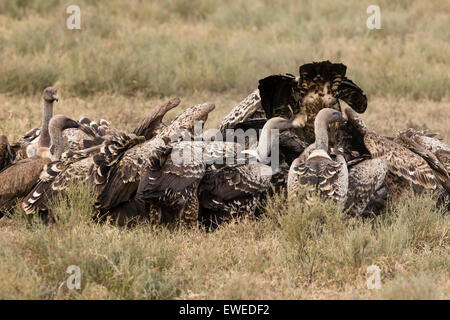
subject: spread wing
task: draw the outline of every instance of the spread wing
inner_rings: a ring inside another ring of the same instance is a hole
[[[89,155],[98,151],[101,147],[97,146],[89,149],[74,152],[69,151],[64,154],[61,160],[47,163],[40,174],[38,183],[34,187],[27,195],[22,202],[22,207],[26,214],[33,214],[38,210],[47,210],[48,201],[65,190],[73,181],[83,181],[88,180],[91,176],[93,164],[93,158]]]
[[[180,128],[192,133],[196,121],[206,121],[208,115],[216,106],[210,103],[204,103],[193,106],[177,116],[171,123],[150,140],[126,150],[117,163],[110,171],[108,180],[102,188],[97,199],[96,208],[103,210],[108,210],[116,206],[133,198],[138,188],[142,172],[148,167],[162,167],[166,160],[167,154],[172,148],[165,143],[170,141],[174,134],[179,133]]]
[[[162,168],[157,168],[147,167],[142,176],[137,192],[136,197],[139,199],[149,200],[154,199],[161,199],[166,198],[162,201],[177,202],[182,198],[186,196],[185,192],[189,187],[198,185],[204,174],[206,166],[203,161],[197,161],[178,163],[174,162],[170,155]]]
[[[99,175],[96,177],[102,185],[99,191],[96,203],[97,208],[103,210],[108,210],[116,206],[133,198],[139,185],[142,170],[149,166],[152,167],[162,166],[166,159],[166,155],[169,150],[163,140],[155,138],[135,146],[126,151],[114,165],[108,167],[105,163],[101,169],[102,170],[109,170],[107,182],[103,182]],[[102,175],[106,177],[105,172],[103,171]]]
[[[363,113],[367,108],[367,98],[362,89],[349,79],[344,77],[338,87],[337,92],[337,98],[338,98],[344,101],[349,105],[356,111],[359,113]]]
[[[282,75],[272,75],[260,80],[258,88],[261,98],[261,105],[268,119],[275,116],[279,116],[287,118],[293,118],[293,115],[299,112],[300,107],[299,102],[298,81],[295,76],[288,74]]]
[[[167,112],[172,109],[176,107],[180,104],[181,100],[178,98],[173,98],[164,104],[160,106],[151,114],[147,117],[142,120],[134,130],[133,133],[137,136],[144,136],[148,140],[152,138],[155,134],[155,132],[162,124],[162,119]]]
[[[442,163],[436,155],[412,139],[402,134],[398,134],[394,141],[407,148],[424,159],[432,169],[436,177],[440,182],[443,187],[450,193],[450,179],[448,171],[444,163]],[[441,151],[446,151],[444,150],[438,150]]]

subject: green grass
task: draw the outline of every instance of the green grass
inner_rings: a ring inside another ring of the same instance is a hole
[[[330,59],[348,64],[348,75],[364,88],[370,96],[392,95],[416,99],[423,98],[438,100],[448,96],[450,63],[448,54],[450,39],[447,24],[449,5],[440,1],[403,3],[380,1],[382,29],[370,31],[366,26],[367,15],[366,9],[371,2],[350,1],[344,4],[331,1],[315,2],[286,0],[280,2],[235,0],[225,3],[202,0],[191,1],[179,0],[156,2],[129,1],[125,4],[117,0],[105,2],[79,1],[82,17],[81,30],[66,30],[65,11],[70,1],[26,1],[14,0],[0,3],[0,26],[2,42],[0,81],[0,92],[20,94],[40,93],[46,86],[56,84],[74,95],[87,95],[98,93],[133,95],[140,92],[149,98],[206,91],[219,93],[231,90],[244,94],[254,89],[259,79],[270,74],[285,72],[297,73],[300,64],[314,60]]]

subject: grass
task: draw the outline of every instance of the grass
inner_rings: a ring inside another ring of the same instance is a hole
[[[448,299],[449,221],[442,211],[436,209],[431,195],[412,197],[403,203],[392,204],[382,216],[353,223],[343,219],[342,210],[327,202],[316,201],[308,208],[303,207],[298,198],[273,197],[266,205],[266,215],[258,221],[246,220],[224,226],[213,234],[198,230],[188,230],[180,226],[170,230],[164,227],[153,228],[147,225],[140,225],[133,229],[121,229],[111,225],[99,225],[86,218],[92,212],[86,204],[92,202],[91,192],[83,186],[73,186],[67,200],[57,202],[54,207],[59,214],[59,223],[47,227],[37,223],[31,226],[18,216],[3,221],[0,243],[0,283],[4,289],[0,294],[0,298],[55,299],[157,299],[189,298],[256,299],[350,298],[365,299]],[[68,290],[64,284],[69,276],[66,272],[68,265],[77,265],[82,271],[80,290]],[[382,289],[370,290],[366,288],[367,267],[376,264],[381,270]]]
[[[449,5],[439,1],[421,2],[399,2],[381,1],[382,29],[371,31],[366,26],[368,1],[351,1],[344,5],[330,1],[315,3],[287,0],[275,4],[270,0],[254,2],[235,0],[223,4],[208,0],[151,2],[132,0],[125,5],[119,0],[104,2],[78,1],[81,11],[81,30],[67,30],[65,9],[72,2],[39,0],[29,1],[14,0],[0,3],[0,26],[2,42],[0,81],[0,92],[22,94],[40,93],[46,86],[55,84],[77,96],[84,96],[99,93],[129,95],[142,94],[149,98],[203,91],[220,93],[232,90],[245,93],[255,89],[258,79],[270,74],[284,72],[298,73],[298,65],[313,60],[328,59],[345,63],[349,68],[349,76],[363,87],[369,95],[391,95],[402,97],[431,99],[437,101],[448,96],[450,63],[448,55],[450,35],[446,24]]]
[[[450,139],[449,56],[448,4],[438,1],[379,1],[383,29],[370,31],[366,27],[368,1],[353,1],[342,4],[331,1],[314,2],[285,0],[281,2],[232,0],[226,3],[205,0],[152,2],[111,0],[106,2],[80,0],[83,29],[70,31],[65,28],[65,7],[74,3],[61,0],[0,1],[0,131],[12,141],[41,122],[40,97],[43,88],[50,85],[58,87],[61,99],[54,111],[77,119],[84,115],[94,119],[106,118],[120,129],[130,130],[157,106],[171,97],[180,96],[182,104],[166,116],[166,121],[193,104],[210,101],[217,105],[206,123],[207,128],[216,127],[232,107],[257,87],[257,80],[270,74],[288,72],[297,74],[299,64],[326,59],[343,62],[348,66],[348,76],[363,88],[369,98],[368,111],[362,116],[371,129],[386,135],[411,127],[438,132],[447,143]],[[382,216],[361,221],[343,220],[341,208],[318,202],[306,209],[299,199],[276,196],[268,201],[263,218],[257,221],[245,220],[229,224],[212,233],[195,230],[139,225],[132,230],[91,222],[92,196],[88,188],[72,186],[68,199],[55,201],[53,205],[58,223],[46,228],[37,220],[31,225],[19,214],[0,220],[0,299],[350,299],[449,299],[449,218],[433,206],[433,196],[427,194],[390,205]],[[82,271],[81,290],[68,290],[63,284],[69,276],[66,271],[69,265],[78,265]],[[370,290],[366,288],[367,268],[372,265],[381,268],[381,290]]]

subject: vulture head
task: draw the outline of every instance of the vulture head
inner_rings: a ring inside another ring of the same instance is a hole
[[[76,128],[80,127],[78,122],[67,117],[63,115],[56,115],[51,118],[49,125],[51,130],[55,130],[62,131],[66,129],[72,128]]]
[[[59,102],[59,99],[57,95],[57,89],[52,87],[48,87],[44,89],[43,96],[44,101],[49,102],[47,103],[52,103],[55,101]]]

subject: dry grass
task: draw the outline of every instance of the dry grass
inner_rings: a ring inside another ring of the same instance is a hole
[[[300,64],[314,60],[328,59],[345,63],[349,68],[349,76],[363,87],[369,95],[389,95],[416,99],[425,98],[439,101],[448,95],[449,55],[449,31],[447,27],[449,4],[441,1],[395,1],[379,1],[382,17],[382,30],[371,31],[366,27],[367,9],[371,1],[347,1],[345,5],[332,1],[315,2],[291,0],[276,1],[264,0],[253,2],[234,0],[223,3],[211,0],[146,2],[140,0],[96,2],[87,0],[78,1],[82,14],[81,30],[67,31],[65,9],[73,2],[61,0],[11,0],[0,3],[0,38],[2,45],[0,56],[0,92],[13,93],[35,93],[54,83],[77,96],[98,93],[133,95],[139,92],[148,97],[190,93],[197,91],[222,92],[231,90],[246,94],[255,88],[257,79],[273,73],[288,72],[297,73]]]
[[[377,97],[369,100],[369,107],[363,117],[371,129],[385,135],[393,135],[396,131],[411,127],[438,132],[445,141],[450,141],[450,101],[446,99],[439,102],[427,100],[409,100],[401,98]],[[129,97],[117,95],[96,95],[88,97],[72,97],[61,90],[60,94],[61,100],[55,104],[55,113],[61,113],[76,119],[85,116],[94,119],[106,118],[117,127],[124,130],[132,130],[140,119],[152,112],[153,108],[161,104],[170,98],[145,98],[141,96]],[[0,132],[7,134],[10,139],[14,140],[29,129],[39,126],[41,122],[41,100],[40,95],[28,96],[8,96],[0,93]],[[209,101],[215,103],[216,109],[210,114],[205,128],[215,128],[228,112],[250,92],[239,94],[228,93],[220,94],[204,92],[180,96],[181,100],[180,106],[169,112],[163,120],[167,122],[182,110],[198,103]]]
[[[65,30],[65,0],[0,1],[0,131],[13,140],[40,122],[40,91],[49,84],[59,88],[61,98],[54,111],[73,117],[105,118],[121,129],[129,130],[156,106],[171,97],[180,96],[182,105],[169,113],[165,120],[173,118],[178,111],[200,102],[211,101],[217,105],[206,126],[215,128],[227,112],[257,86],[257,79],[273,73],[296,72],[302,62],[326,59],[347,63],[349,76],[364,88],[369,97],[369,106],[364,118],[372,130],[389,135],[408,127],[438,131],[444,140],[450,142],[449,56],[448,4],[437,1],[378,1],[382,11],[382,30],[370,31],[365,27],[367,2],[353,1],[344,5],[329,1],[314,2],[287,0],[275,5],[270,0],[254,2],[235,0],[223,4],[207,0],[151,2],[110,0],[106,2],[79,1],[82,11],[82,31]],[[56,202],[54,208],[58,215],[58,224],[46,228],[37,221],[30,227],[20,214],[0,220],[0,299],[168,299],[179,298],[204,299],[325,299],[450,299],[449,257],[449,216],[434,208],[432,196],[413,197],[392,205],[382,216],[353,223],[343,221],[341,211],[327,203],[318,203],[306,210],[298,200],[276,197],[267,204],[267,215],[258,221],[247,220],[227,225],[211,234],[198,230],[155,228],[143,225],[131,230],[96,224],[90,221],[92,197],[87,188],[74,187],[68,199]],[[64,272],[72,263],[82,269],[81,290],[58,289],[69,275]],[[381,290],[368,290],[366,268],[373,264],[381,267]]]
[[[318,201],[306,210],[297,199],[286,199],[280,196],[270,199],[267,205],[267,215],[258,221],[245,220],[227,225],[211,235],[200,230],[153,228],[143,224],[134,229],[122,229],[109,225],[98,225],[85,218],[91,211],[86,205],[92,197],[86,188],[73,188],[68,199],[54,206],[59,213],[59,223],[48,228],[37,223],[30,227],[18,216],[3,221],[0,243],[0,283],[3,289],[0,298],[58,299],[250,299],[302,299],[307,298],[356,299],[449,299],[449,219],[435,208],[432,196],[412,197],[406,202],[391,206],[385,214],[375,219],[360,221],[358,226],[342,219],[342,211],[331,204]],[[82,271],[81,290],[67,290],[59,285],[69,277],[65,272],[69,265],[78,265]],[[368,291],[366,268],[371,265],[380,266],[382,289]]]

